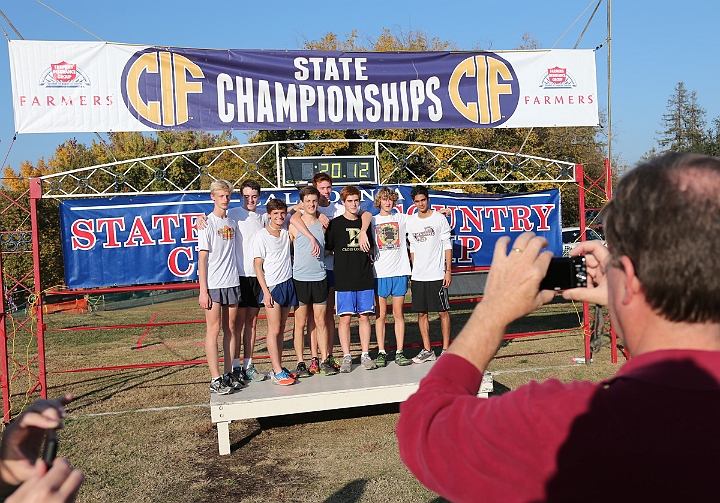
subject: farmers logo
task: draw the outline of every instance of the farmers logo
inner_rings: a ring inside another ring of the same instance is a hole
[[[464,117],[470,121],[485,127],[496,127],[507,121],[516,110],[519,98],[519,84],[517,76],[509,62],[493,53],[483,53],[464,60],[455,67],[449,81],[449,93],[453,106]]]
[[[39,85],[43,87],[85,87],[90,86],[90,80],[82,70],[78,69],[76,64],[63,61],[59,63],[54,63],[45,71],[40,80]]]
[[[548,69],[546,74],[541,78],[540,87],[547,89],[568,89],[578,86],[571,75],[567,73],[567,69],[556,66],[556,67]]]
[[[190,94],[202,94],[203,84],[199,79],[204,79],[205,75],[200,67],[185,56],[155,48],[135,54],[124,67],[122,77],[122,93],[124,102],[128,109],[138,120],[154,129],[172,128],[183,124],[194,118],[191,115]]]

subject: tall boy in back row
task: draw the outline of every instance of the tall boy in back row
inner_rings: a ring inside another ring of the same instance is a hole
[[[237,223],[236,248],[237,265],[240,273],[239,279],[241,295],[235,329],[235,333],[238,340],[235,346],[235,352],[233,362],[233,374],[236,378],[246,380],[261,381],[265,379],[265,375],[256,369],[252,360],[256,338],[256,328],[260,307],[258,300],[261,290],[256,276],[252,251],[253,237],[267,225],[267,215],[264,208],[258,207],[261,189],[259,183],[254,180],[245,180],[240,187],[243,203],[240,207],[228,208],[228,216]],[[240,343],[241,339],[243,343],[243,361],[240,363]]]
[[[436,356],[431,347],[430,340],[428,312],[438,312],[441,324],[442,342],[442,355],[449,346],[451,325],[450,319],[448,290],[452,279],[451,275],[452,253],[451,230],[446,218],[440,213],[430,208],[428,189],[423,186],[415,186],[410,193],[417,211],[407,222],[407,231],[410,244],[410,255],[413,267],[411,278],[412,310],[418,313],[418,323],[424,348],[413,360],[414,364],[435,360]]]

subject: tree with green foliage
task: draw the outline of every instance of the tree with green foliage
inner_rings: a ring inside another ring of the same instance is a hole
[[[699,153],[715,156],[720,156],[720,117],[716,117],[712,122],[712,125],[706,130]]]
[[[678,82],[673,93],[668,100],[665,112],[662,117],[662,130],[657,132],[661,136],[657,139],[658,145],[664,149],[660,152],[697,152],[701,151],[705,133],[704,129],[706,125],[705,110],[699,105],[695,91],[687,91],[684,82]]]

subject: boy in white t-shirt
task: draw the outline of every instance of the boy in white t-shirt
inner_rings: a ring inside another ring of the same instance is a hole
[[[235,234],[237,230],[236,222],[227,217],[227,210],[233,189],[229,182],[222,180],[216,180],[210,184],[210,194],[214,204],[213,212],[208,216],[206,228],[198,231],[198,252],[199,304],[205,311],[206,321],[205,349],[211,376],[210,391],[219,394],[228,394],[243,387],[244,383],[232,375],[232,357],[236,340],[234,332],[240,293],[235,252]],[[221,376],[219,370],[219,360],[217,343],[222,317],[224,368],[225,374]]]
[[[430,341],[428,311],[438,312],[440,320],[442,337],[442,355],[450,344],[451,320],[450,322],[448,289],[451,283],[452,247],[451,230],[446,218],[440,213],[429,208],[429,191],[423,186],[415,186],[410,193],[417,211],[407,222],[407,229],[413,268],[411,277],[412,309],[418,313],[418,324],[423,344],[421,352],[412,359],[415,364],[435,360],[436,356],[431,347]]]
[[[243,363],[240,362],[240,346],[239,341],[236,346],[233,364],[233,374],[239,378],[256,382],[264,380],[265,374],[257,370],[252,361],[256,338],[256,328],[260,307],[258,299],[260,292],[260,287],[256,276],[252,251],[253,237],[264,228],[268,222],[267,215],[264,208],[258,207],[261,190],[259,183],[254,180],[244,180],[240,187],[243,200],[242,206],[228,209],[228,216],[237,222],[238,229],[236,249],[240,275],[239,279],[242,299],[239,304],[236,328],[237,337],[242,337],[243,345]]]
[[[398,193],[389,187],[381,187],[376,192],[374,206],[380,209],[380,213],[372,217],[372,224],[376,245],[374,261],[375,284],[377,312],[375,328],[379,352],[375,362],[378,367],[386,366],[387,356],[385,350],[385,324],[387,312],[387,298],[392,296],[392,305],[395,335],[397,347],[395,357],[396,364],[403,366],[413,363],[403,353],[405,323],[403,311],[404,299],[408,289],[408,281],[411,271],[407,248],[406,231],[406,222],[409,216],[393,210],[398,202]]]
[[[279,199],[273,199],[267,202],[268,225],[255,236],[252,247],[256,275],[262,291],[259,300],[264,303],[268,326],[266,344],[272,367],[271,376],[273,383],[280,385],[293,385],[297,375],[282,366],[282,352],[284,331],[290,308],[298,304],[292,278],[292,266],[289,234],[284,225],[287,212],[287,204]]]

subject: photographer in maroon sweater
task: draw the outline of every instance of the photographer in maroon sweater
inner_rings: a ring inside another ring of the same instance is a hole
[[[402,460],[425,486],[453,502],[629,501],[717,501],[720,497],[717,479],[720,469],[720,159],[692,154],[669,154],[652,159],[622,175],[614,195],[603,211],[608,248],[595,241],[581,243],[570,254],[586,254],[589,287],[563,291],[563,297],[607,306],[614,328],[632,357],[612,379],[599,382],[532,382],[495,398],[481,399],[476,397],[485,369],[499,347],[508,324],[552,300],[554,293],[538,289],[551,257],[546,240],[531,233],[522,233],[508,251],[508,237],[497,243],[483,299],[445,355],[422,382],[417,393],[402,404],[397,433]]]

